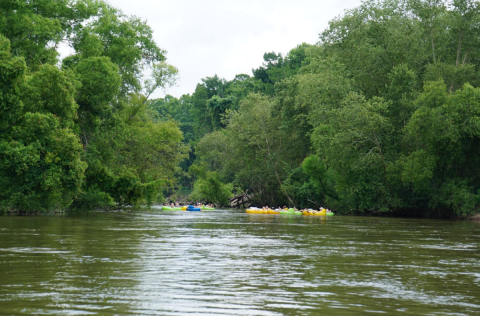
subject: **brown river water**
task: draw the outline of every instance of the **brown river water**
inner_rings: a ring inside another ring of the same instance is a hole
[[[145,211],[112,213],[92,213],[44,216],[0,216],[0,315],[379,315],[480,315],[480,223],[465,221],[339,216],[327,217],[248,214],[240,210],[219,210],[208,212],[163,212],[153,208]]]

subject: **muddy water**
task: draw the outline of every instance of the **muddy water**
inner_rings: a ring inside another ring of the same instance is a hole
[[[246,214],[235,210],[220,210],[212,212],[164,212],[154,209],[133,213],[95,213],[59,216],[18,217],[0,216],[0,315],[289,315],[480,315],[480,225],[474,222],[362,217],[313,217]]]

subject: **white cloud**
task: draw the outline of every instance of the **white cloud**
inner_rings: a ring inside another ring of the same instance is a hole
[[[318,41],[318,36],[328,25],[328,21],[341,14],[347,9],[359,6],[362,0],[327,0],[321,1],[299,0],[295,1],[277,0],[247,1],[217,0],[196,1],[190,0],[165,1],[145,0],[108,0],[111,5],[120,9],[127,15],[135,15],[147,21],[154,31],[154,39],[161,48],[168,51],[167,61],[179,69],[181,79],[176,87],[171,88],[168,93],[177,97],[183,94],[194,92],[196,85],[203,78],[217,74],[230,81],[236,74],[245,73],[251,75],[251,69],[259,67],[263,60],[263,53],[272,51],[285,53],[303,42],[314,44]],[[152,97],[161,97],[162,93],[158,92]]]

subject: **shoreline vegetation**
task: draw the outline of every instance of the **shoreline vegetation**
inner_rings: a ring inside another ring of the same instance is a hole
[[[146,205],[184,200],[229,205],[235,196],[237,205],[244,205],[244,197],[252,205],[284,205],[316,209],[321,205],[340,214],[480,219],[480,150],[480,2],[470,0],[440,1],[406,0],[367,1],[330,21],[328,28],[321,33],[317,44],[302,43],[285,54],[266,52],[262,65],[248,74],[239,74],[229,81],[215,75],[202,79],[193,92],[179,97],[149,98],[156,89],[166,90],[178,81],[178,70],[166,62],[166,52],[153,41],[151,28],[140,18],[128,15],[102,1],[78,0],[33,2],[22,0],[0,2],[0,168],[0,214],[14,210],[34,214],[56,211],[108,210],[114,207]],[[74,53],[60,60],[57,48],[60,43],[67,43]]]

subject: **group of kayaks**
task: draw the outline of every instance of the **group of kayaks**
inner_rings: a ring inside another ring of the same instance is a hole
[[[165,211],[194,211],[215,210],[215,208],[211,207],[204,206],[196,207],[192,205],[187,205],[189,206],[179,206],[175,207],[167,206],[162,206],[162,210]]]
[[[295,215],[318,216],[333,216],[334,214],[333,212],[329,212],[325,209],[317,210],[308,209],[299,211],[292,208],[286,209],[265,209],[253,207],[252,207],[248,209],[247,208],[246,213],[253,214],[269,214],[276,215],[274,214],[283,215]]]

